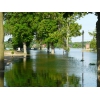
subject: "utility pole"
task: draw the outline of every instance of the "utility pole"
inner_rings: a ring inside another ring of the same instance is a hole
[[[82,87],[84,87],[84,62],[82,62]]]
[[[83,52],[84,46],[84,31],[82,31],[82,61],[81,59],[82,63],[82,87],[84,87],[84,61],[83,63],[84,59],[84,50]]]
[[[80,61],[84,61],[84,50],[83,52],[84,46],[84,31],[82,31],[82,60]]]

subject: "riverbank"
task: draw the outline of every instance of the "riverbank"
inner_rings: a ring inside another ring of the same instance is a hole
[[[23,52],[20,51],[13,51],[13,55],[11,50],[8,51],[8,50],[6,50],[4,51],[4,56],[23,56],[26,55],[26,54],[23,53]],[[28,54],[27,55],[28,55]]]
[[[13,59],[26,56],[26,54],[22,53],[24,52],[18,51],[14,51],[14,53],[13,55],[11,50],[7,51],[9,50],[5,50],[4,53],[4,65],[8,65],[12,62],[12,58]],[[28,53],[27,55],[29,55]]]
[[[93,52],[97,52],[97,50],[89,49],[84,49],[81,51]]]

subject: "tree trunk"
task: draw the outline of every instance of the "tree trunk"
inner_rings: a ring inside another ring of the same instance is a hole
[[[69,47],[69,37],[67,35],[66,44],[66,53],[68,57]]]
[[[97,34],[96,33],[97,46],[97,67],[99,72],[100,70],[100,12],[96,13],[98,14],[98,20],[96,24],[96,28]]]
[[[100,12],[98,12],[97,15],[98,15],[98,19],[96,25],[96,30],[97,32],[96,37],[97,43],[96,41],[97,49],[97,65],[98,75],[99,76],[100,76]],[[100,78],[98,77],[97,80],[97,86],[100,87]]]
[[[23,46],[24,54],[27,54],[27,47],[25,42],[23,42]]]
[[[67,50],[68,52],[69,44],[69,42],[68,44],[69,40],[68,36],[67,35],[66,44]]]
[[[100,73],[98,73],[97,78],[97,87],[100,87]]]
[[[47,46],[47,53],[50,53],[50,43],[48,41]]]
[[[4,85],[4,72],[0,72],[0,87],[3,87]]]
[[[54,47],[54,43],[51,43],[51,54],[54,54],[55,52]]]
[[[24,55],[23,60],[23,66],[25,70],[26,68],[26,55]]]
[[[40,50],[42,50],[42,45],[40,41]]]
[[[4,37],[3,24],[3,14],[4,13],[0,12],[0,70],[4,70]]]

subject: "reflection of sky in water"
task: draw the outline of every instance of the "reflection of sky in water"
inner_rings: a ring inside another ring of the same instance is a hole
[[[31,54],[30,56],[32,59],[36,59],[36,56],[37,50],[34,50],[34,53],[33,50],[30,50],[30,54]]]
[[[7,70],[11,70],[12,68],[12,63],[10,63],[10,64],[5,66],[5,72]]]
[[[86,52],[83,53],[84,55],[84,64],[88,65],[90,63],[96,63],[97,54],[93,52],[84,51]],[[76,59],[81,60],[82,58],[82,53],[82,49],[74,49],[72,48],[69,53],[69,56],[75,57]]]
[[[55,49],[55,54],[53,55],[49,54],[49,56],[46,52],[46,50],[39,51],[37,50],[30,50],[30,59],[33,61],[32,68],[35,73],[38,69],[38,68],[42,69],[44,68],[45,70],[50,69],[48,70],[57,69],[55,70],[59,73],[63,73],[61,74],[65,73],[69,75],[70,76],[74,74],[76,77],[80,77],[80,84],[83,84],[84,87],[96,87],[97,85],[97,68],[96,64],[95,66],[90,66],[89,63],[96,63],[96,55],[97,57],[96,53],[90,52],[84,52],[84,62],[79,61],[82,59],[82,52],[81,50],[83,49],[70,49],[70,51],[68,55],[68,58],[66,54],[63,55],[63,49]],[[44,64],[48,64],[47,65],[43,66]],[[10,70],[11,66],[11,64],[9,67]],[[37,64],[39,65],[37,69]],[[63,85],[66,86],[66,83]],[[50,62],[51,65],[49,65]],[[82,79],[83,77],[83,81]],[[56,61],[53,61],[54,60]]]
[[[34,62],[32,69],[33,67],[33,71],[36,72],[36,66]]]
[[[84,62],[79,61],[82,59],[82,49],[74,49],[72,48],[70,49],[70,51],[68,55],[69,56],[69,58],[66,58],[66,54],[63,56],[60,57],[60,55],[62,55],[63,54],[63,49],[55,49],[56,52],[55,53],[57,55],[57,57],[59,59],[61,58],[61,60],[66,60],[66,64],[63,64],[60,66],[61,68],[57,69],[60,72],[62,71],[63,72],[63,68],[64,68],[64,70],[66,70],[66,71],[69,75],[75,74],[77,76],[81,78],[80,83],[82,83],[82,78],[83,78],[83,82],[84,82],[83,85],[84,87],[96,87],[97,86],[97,65],[89,65],[89,63],[96,63],[96,60],[97,58],[96,58],[97,57],[97,54],[93,52],[86,52],[86,51],[84,52]],[[66,65],[67,65],[67,67],[62,67]],[[58,62],[58,65],[60,64],[60,62]],[[82,76],[82,73],[83,73],[83,76]],[[70,62],[69,64],[68,62]],[[68,66],[67,63],[68,63]],[[73,60],[73,59],[75,59]]]
[[[84,62],[79,62],[81,63],[85,66],[80,67],[82,68],[82,70],[84,81],[84,86],[87,87],[93,87],[97,86],[97,81],[96,83],[97,79],[97,65],[89,65],[89,63],[96,63],[97,58],[97,54],[93,52],[87,52],[89,51],[86,52],[85,50],[84,55]],[[75,57],[76,59],[81,60],[82,58],[82,51],[81,50],[83,49],[71,49],[70,53],[68,54],[72,57]],[[77,73],[79,73],[78,71]]]
[[[89,63],[96,63],[96,58],[97,54],[93,52],[86,52],[85,50],[84,55],[84,62],[79,61],[82,59],[82,49],[75,49],[71,48],[73,49],[70,49],[69,55],[68,53],[68,58],[65,57],[67,56],[65,53],[63,56],[63,49],[55,49],[55,56],[58,60],[59,58],[59,62],[57,62],[57,71],[63,73],[63,72],[65,69],[67,74],[68,73],[70,75],[74,74],[78,77],[80,77],[81,81],[80,79],[80,83],[82,83],[82,77],[84,81],[84,83],[83,83],[85,87],[89,87],[88,86],[92,87],[95,86],[93,87],[97,86],[97,81],[96,83],[97,77],[97,67],[96,65],[92,66],[94,65],[89,65]],[[83,77],[82,75],[83,72]]]

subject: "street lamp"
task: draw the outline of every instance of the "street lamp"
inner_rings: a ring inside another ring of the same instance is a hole
[[[84,46],[84,31],[82,31],[82,60],[80,61],[84,61],[84,54],[83,50]]]
[[[83,52],[84,46],[84,31],[82,31],[82,61],[81,59],[82,63],[82,87],[84,87],[84,61],[83,63],[84,59],[84,50]]]

